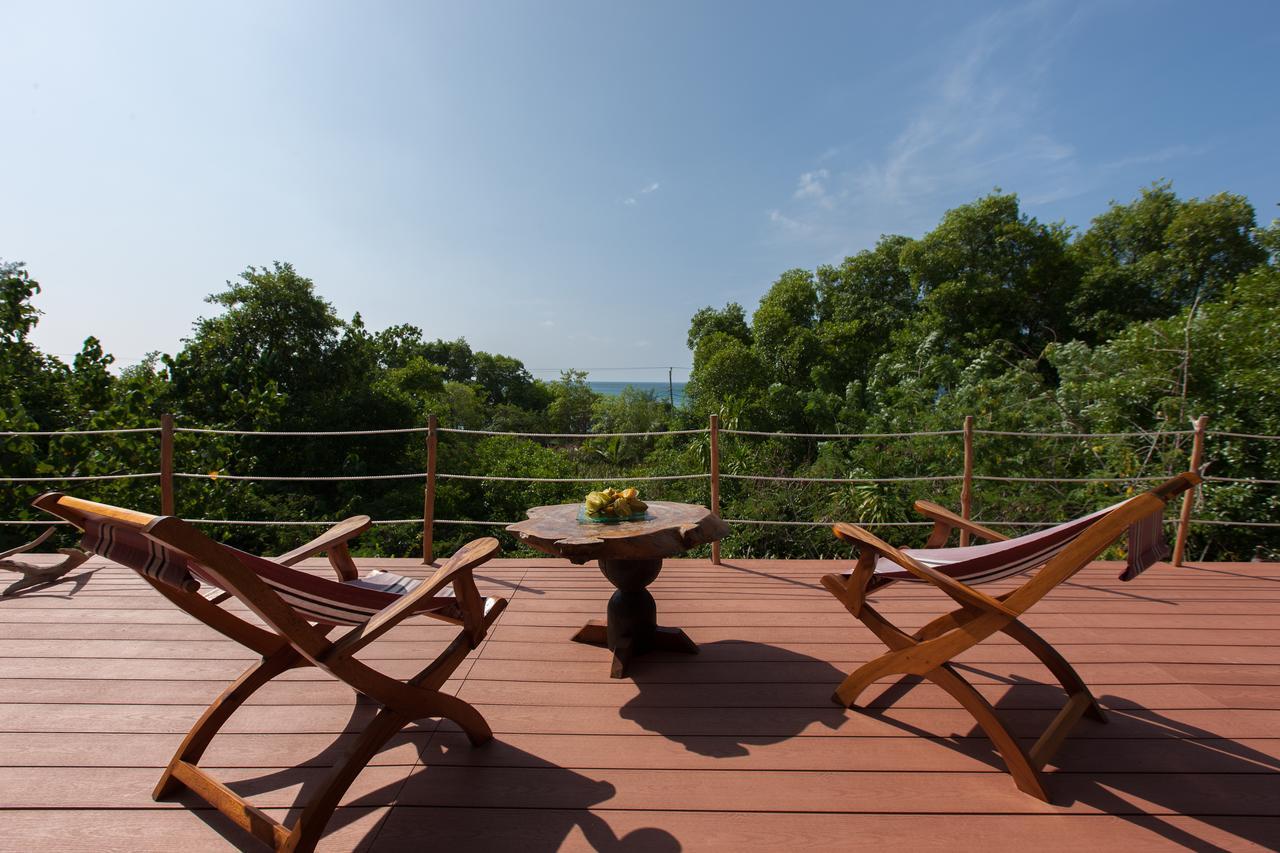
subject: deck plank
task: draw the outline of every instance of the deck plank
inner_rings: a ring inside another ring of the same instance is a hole
[[[605,651],[567,641],[574,629],[601,612],[612,588],[593,567],[542,558],[492,561],[479,578],[482,591],[511,602],[490,636],[446,687],[479,707],[497,734],[494,743],[473,749],[453,723],[425,720],[393,739],[361,774],[330,825],[321,850],[420,851],[426,832],[438,847],[465,851],[829,849],[850,844],[905,850],[953,849],[957,833],[984,839],[984,849],[1268,849],[1280,846],[1280,564],[1245,563],[1158,567],[1134,584],[1118,582],[1119,563],[1095,563],[1029,613],[1026,622],[1065,651],[1111,713],[1108,725],[1083,720],[1048,770],[1049,805],[1019,794],[973,720],[931,685],[876,684],[866,695],[867,710],[844,711],[828,701],[835,683],[881,648],[816,582],[826,572],[848,569],[847,561],[671,561],[652,587],[663,623],[682,627],[702,646],[699,656],[656,654],[638,661],[629,680],[608,679]],[[237,849],[247,842],[225,819],[185,798],[155,804],[148,795],[160,770],[196,715],[253,657],[177,611],[128,571],[95,559],[81,588],[63,584],[0,602],[0,848],[19,850]],[[322,774],[373,712],[316,670],[299,670],[270,686],[235,715],[205,756],[205,766],[283,819],[302,787]],[[997,637],[960,658],[962,669],[1028,746],[1052,717],[1064,694],[1019,645]],[[440,650],[451,629],[418,621],[394,630],[361,657],[404,678]],[[906,626],[921,625],[948,603],[928,587],[900,585],[875,597],[879,607]],[[431,571],[416,561],[381,559],[359,562],[418,577]],[[323,559],[304,566],[324,575]]]

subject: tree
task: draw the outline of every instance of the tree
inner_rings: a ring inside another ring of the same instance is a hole
[[[966,362],[994,341],[1006,341],[1018,357],[1038,360],[1048,342],[1067,338],[1072,330],[1067,306],[1077,277],[1067,250],[1070,229],[1060,224],[1043,224],[1021,213],[1016,195],[995,193],[947,212],[937,228],[902,249],[902,263],[921,299],[921,310],[916,316],[914,336],[918,341],[936,333],[941,351]]]
[[[552,399],[548,407],[548,419],[554,431],[567,433],[582,434],[590,430],[592,422],[594,404],[597,396],[586,382],[587,371],[568,370],[562,372],[560,381],[551,385]]]
[[[1166,317],[1199,300],[1219,298],[1226,284],[1266,259],[1266,251],[1254,235],[1254,208],[1242,197],[1224,193],[1202,200],[1179,201],[1168,182],[1159,182],[1143,190],[1139,198],[1123,206],[1113,202],[1107,212],[1095,218],[1091,226],[1069,250],[1082,272],[1079,288],[1070,302],[1079,338],[1094,345],[1116,336],[1128,323]]]
[[[221,315],[197,320],[192,337],[184,340],[185,348],[168,361],[175,395],[183,414],[198,423],[298,429],[320,428],[332,422],[333,357],[345,326],[328,303],[316,294],[312,281],[298,274],[290,264],[275,262],[271,269],[250,267],[235,281],[229,281],[224,291],[212,295],[206,300],[225,309]]]
[[[888,347],[891,333],[906,323],[918,308],[915,287],[901,261],[903,251],[915,241],[899,236],[882,236],[874,248],[845,259],[839,267],[823,266],[817,270],[818,303],[816,332],[824,353],[812,376],[815,385],[845,398],[852,394],[856,399],[849,401],[859,406],[864,404],[861,394],[874,363]]]
[[[737,302],[730,302],[721,310],[714,309],[709,306],[698,310],[691,319],[687,340],[689,350],[696,350],[699,341],[704,337],[715,332],[727,334],[747,344],[752,342],[751,332],[748,327],[744,309]]]

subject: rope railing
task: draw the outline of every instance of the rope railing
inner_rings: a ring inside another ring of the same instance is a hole
[[[10,477],[0,478],[0,483],[47,483],[70,482],[106,481],[117,480],[155,478],[162,477],[161,472],[148,472],[146,473],[128,473],[105,475],[80,475],[29,477]]]
[[[1024,432],[975,429],[973,434],[1003,437],[1051,438],[1147,438],[1169,436],[1182,437],[1194,435],[1194,430],[1169,430],[1122,432],[1090,433],[1074,432]]]
[[[796,482],[834,484],[879,484],[897,482],[916,482],[957,481],[963,479],[963,475],[941,475],[880,478],[824,478],[720,473],[720,479],[727,479],[770,482]]]
[[[725,435],[735,435],[763,437],[828,439],[865,439],[942,436],[958,435],[963,434],[964,430],[946,430],[890,433],[802,433],[757,431],[722,428],[719,433]]]
[[[173,514],[173,481],[200,480],[247,482],[298,482],[426,481],[426,499],[423,518],[376,520],[375,525],[423,524],[425,560],[432,559],[432,525],[503,527],[513,522],[434,518],[435,481],[583,484],[609,482],[619,476],[539,477],[438,472],[435,448],[440,434],[519,437],[535,439],[572,440],[707,435],[711,438],[711,470],[688,474],[620,476],[630,482],[673,482],[710,480],[712,509],[718,513],[720,480],[772,483],[859,485],[962,482],[961,516],[970,519],[973,482],[1043,484],[1118,484],[1162,481],[1166,475],[1136,475],[1089,477],[1027,477],[980,474],[974,470],[972,447],[975,436],[1051,439],[1126,439],[1193,438],[1191,470],[1200,471],[1205,438],[1280,440],[1280,436],[1206,430],[1207,418],[1196,419],[1193,429],[1122,432],[1021,432],[975,428],[970,416],[962,429],[907,432],[830,433],[776,432],[719,428],[717,416],[712,416],[709,428],[634,432],[542,433],[440,427],[433,415],[426,426],[386,429],[285,431],[248,430],[176,426],[168,415],[160,427],[78,430],[0,431],[0,438],[46,436],[84,436],[161,433],[161,470],[155,472],[27,477],[0,477],[0,483],[70,483],[158,478],[161,482],[162,513]],[[426,434],[428,446],[427,471],[389,474],[283,475],[175,472],[172,466],[174,433],[238,436],[293,437],[328,437]],[[964,473],[889,477],[809,477],[719,472],[718,438],[720,434],[750,437],[834,440],[866,440],[964,436],[966,448]],[[1188,527],[1197,525],[1251,528],[1280,528],[1280,522],[1191,518],[1192,494],[1186,494],[1180,519],[1168,521],[1179,529],[1174,564],[1180,565]],[[331,522],[294,520],[190,519],[193,523],[256,526],[323,526]],[[732,525],[823,528],[831,522],[758,519],[726,519]],[[1205,483],[1280,486],[1280,479],[1216,476],[1204,476]],[[1052,526],[1053,522],[989,521],[989,525],[1032,528]],[[855,522],[869,526],[915,527],[933,524],[928,521],[872,522]],[[0,520],[2,525],[44,525],[58,523],[34,520]],[[719,543],[713,544],[713,562],[719,562]]]
[[[703,434],[710,433],[709,429],[698,429],[634,432],[584,433],[537,433],[487,430],[473,430],[462,428],[438,428],[438,432],[443,433],[473,435],[520,437],[552,439],[587,439],[621,437],[653,437],[687,435]]]
[[[426,433],[429,427],[418,427],[372,430],[303,431],[263,431],[210,428],[175,427],[173,432],[200,434],[239,436],[298,437],[330,437]]]
[[[189,479],[223,480],[253,482],[330,482],[423,479],[428,475],[424,472],[417,472],[397,474],[371,475],[336,475],[330,476],[320,475],[282,476],[258,475],[235,475],[213,472],[206,474],[175,472],[172,476],[176,478]]]
[[[162,431],[159,427],[103,429],[89,430],[59,430],[37,431],[0,431],[0,437],[45,436],[82,436],[120,434],[155,433]]]
[[[552,477],[522,477],[487,475],[437,474],[437,479],[449,479],[473,481],[548,483],[602,483],[618,479],[625,479],[629,482],[701,480],[710,478],[710,474],[698,474],[633,476],[556,478]]]

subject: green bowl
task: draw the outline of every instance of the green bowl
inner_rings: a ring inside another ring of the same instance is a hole
[[[579,522],[594,523],[612,524],[634,521],[644,520],[649,517],[648,511],[621,518],[609,516],[593,517],[587,514],[585,503],[580,509],[578,517]]]

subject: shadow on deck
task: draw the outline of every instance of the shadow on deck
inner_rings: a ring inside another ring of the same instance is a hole
[[[867,710],[843,711],[828,698],[847,670],[879,653],[880,645],[816,584],[834,564],[814,561],[670,561],[652,587],[662,623],[682,627],[701,647],[699,656],[656,653],[634,662],[630,679],[609,679],[607,651],[568,641],[584,620],[599,615],[612,588],[593,568],[548,560],[495,560],[480,571],[481,590],[512,601],[483,645],[459,670],[450,688],[482,710],[495,731],[495,741],[476,749],[452,726],[427,719],[404,731],[378,755],[349,791],[320,848],[334,850],[674,851],[859,847],[911,850],[980,846],[984,849],[1276,849],[1280,833],[1280,565],[1259,563],[1158,567],[1133,584],[1120,585],[1114,565],[1092,565],[1029,612],[1026,622],[1066,653],[1110,713],[1109,724],[1082,721],[1047,773],[1051,805],[1020,794],[973,720],[932,685],[884,682],[871,690]],[[249,663],[247,653],[172,608],[128,571],[94,561],[88,575],[0,601],[0,848],[28,850],[146,850],[235,848],[248,840],[214,811],[151,801],[149,791],[179,740],[206,704]],[[291,673],[237,713],[203,762],[279,819],[320,775],[373,710],[313,669]],[[1029,743],[1062,704],[1062,691],[1020,646],[996,637],[960,659],[965,673]],[[392,674],[408,674],[444,635],[420,619],[396,629],[363,653]],[[897,587],[874,598],[905,625],[920,625],[946,604],[930,589]],[[361,560],[411,574],[423,569],[412,561]]]

